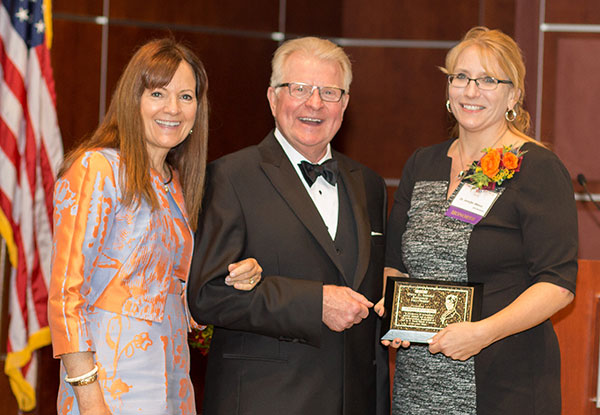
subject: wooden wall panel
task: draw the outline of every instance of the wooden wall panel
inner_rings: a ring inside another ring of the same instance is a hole
[[[59,382],[60,360],[53,358],[52,347],[48,346],[35,352],[39,359],[39,364],[38,373],[43,374],[38,377],[38,384],[36,390],[36,399],[39,405],[34,412],[25,415],[45,415],[56,414],[56,405],[59,386]]]
[[[276,31],[278,26],[278,2],[271,0],[256,0],[250,1],[228,0],[205,0],[199,1],[177,0],[171,0],[167,3],[161,0],[129,0],[125,1],[110,1],[110,18],[137,20],[163,24],[177,24],[218,27],[234,30]]]
[[[555,82],[556,80],[556,51],[559,37],[567,37],[572,35],[566,34],[549,33],[544,36],[545,39],[544,44],[543,72],[542,95],[543,99],[541,103],[542,108],[541,117],[541,129],[540,136],[542,142],[550,144],[554,142],[554,117],[555,107],[553,104],[556,100]]]
[[[600,212],[590,201],[585,202],[578,202],[578,223],[580,244],[579,247],[579,258],[600,260]],[[595,187],[589,186],[591,191],[597,194],[600,193],[600,185],[596,185]],[[583,192],[580,186],[576,185],[575,192]]]
[[[53,13],[68,13],[80,15],[97,16],[102,15],[103,1],[99,0],[79,0],[75,1],[71,0],[53,0],[52,5]]]
[[[518,0],[480,0],[481,10],[480,8],[481,24],[493,29],[500,29],[505,33],[513,37],[515,36],[515,17],[517,10],[517,6]],[[535,0],[527,0],[529,8],[532,8],[532,2]]]
[[[467,29],[478,24],[479,12],[477,6],[473,7],[473,0],[458,0],[450,2],[441,2],[437,0],[377,0],[366,5],[363,0],[346,0],[342,11],[344,20],[343,35],[347,37],[385,39],[426,40],[447,40],[454,41],[459,40]]]
[[[571,174],[576,192],[583,193],[582,187],[577,183],[576,178],[579,173],[583,173],[587,178],[590,192],[600,193],[600,169],[596,120],[596,113],[593,109],[599,104],[597,98],[600,93],[600,80],[595,76],[590,76],[600,71],[600,34],[568,33],[546,33],[545,37],[541,140],[547,142],[565,164]],[[588,202],[579,202],[578,207],[579,231],[579,257],[583,259],[600,259],[600,213]]]
[[[538,67],[537,63],[539,30],[539,4],[539,0],[517,0],[515,10],[515,21],[514,19],[515,30],[514,37],[521,49],[524,57],[526,68],[525,87],[524,106],[530,113],[532,126],[530,135],[535,136],[534,125],[535,127],[536,101],[536,93],[538,84],[537,73]]]
[[[224,36],[200,36],[196,41],[198,51],[206,66],[209,78],[209,96],[211,108],[209,139],[209,160],[237,150],[260,142],[274,126],[273,120],[266,96],[270,75],[270,60],[278,44],[268,39],[240,38]]]
[[[557,100],[546,102],[554,107],[553,126],[554,149],[574,177],[583,172],[589,180],[600,181],[600,151],[584,151],[588,149],[598,148],[598,115],[595,109],[600,104],[598,100],[600,93],[600,78],[591,74],[600,74],[600,35],[559,37],[556,40],[556,76],[552,85],[555,89]]]
[[[51,55],[57,98],[57,115],[65,149],[69,149],[85,135],[97,126],[99,110],[101,27],[95,24],[54,19],[54,40]]]
[[[285,31],[291,34],[303,36],[308,35],[324,37],[339,37],[341,34],[342,23],[340,11],[344,9],[344,0],[330,0],[326,1],[318,0],[286,0],[285,21]]]
[[[546,0],[546,4],[545,23],[551,23],[574,24],[600,24],[600,5],[598,0],[552,0],[550,1]]]
[[[3,372],[0,375],[0,396],[2,404],[2,409],[5,414],[18,414],[18,405],[16,400],[10,388],[9,379]],[[4,359],[1,366],[4,370]],[[50,375],[53,376],[54,372]]]
[[[353,61],[354,78],[350,94],[350,101],[341,130],[333,142],[335,148],[371,167],[385,178],[400,178],[402,167],[412,152],[419,147],[440,142],[448,138],[447,130],[449,120],[445,105],[446,76],[436,67],[442,64],[446,51],[442,49],[346,48]]]

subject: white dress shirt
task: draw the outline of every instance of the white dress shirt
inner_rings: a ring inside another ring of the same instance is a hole
[[[303,161],[311,162],[301,154],[286,140],[278,129],[275,129],[275,136],[289,159],[320,214],[332,239],[334,241],[337,229],[339,210],[339,205],[338,186],[329,184],[322,176],[318,176],[312,186],[308,185],[300,169],[299,164]],[[325,161],[332,158],[331,148],[328,143],[326,154],[317,164],[320,164]]]

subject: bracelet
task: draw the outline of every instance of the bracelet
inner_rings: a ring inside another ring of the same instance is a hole
[[[71,378],[65,375],[65,381],[72,386],[83,386],[92,383],[97,380],[98,372],[98,367],[96,364],[92,370],[80,376]]]

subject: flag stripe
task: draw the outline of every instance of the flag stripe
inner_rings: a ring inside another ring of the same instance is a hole
[[[21,104],[17,99],[13,93],[8,87],[6,79],[3,77],[0,81],[0,98],[2,105],[0,108],[0,117],[5,120],[7,125],[13,134],[18,131],[19,125],[23,118],[23,112],[22,114]],[[3,62],[5,58],[2,42],[0,40],[0,62]]]
[[[53,77],[52,68],[50,64],[50,51],[46,48],[42,47],[40,48],[36,48],[35,50],[38,56],[38,61],[40,62],[41,74],[45,82],[43,86],[49,93],[52,103],[53,107],[56,107],[56,97]]]
[[[2,165],[2,175],[4,175],[9,168],[14,173],[11,181],[7,180],[4,180],[0,183],[16,184],[20,179],[17,167],[19,163],[20,157],[16,139],[12,131],[6,123],[4,118],[0,116],[0,152],[3,156],[4,159]]]
[[[27,104],[27,94],[24,81],[20,73],[17,71],[13,61],[9,59],[5,52],[4,42],[0,42],[0,61],[3,65],[4,79],[5,83],[12,92],[20,104],[20,108],[22,112],[25,123],[25,149],[26,167],[25,171],[29,180],[30,191],[35,185],[34,171],[36,162],[34,133],[32,129],[32,125]],[[21,161],[17,160],[17,167]]]

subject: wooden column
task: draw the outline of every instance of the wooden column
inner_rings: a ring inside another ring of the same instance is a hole
[[[2,412],[8,414],[17,414],[18,406],[15,398],[11,390],[8,377],[4,373],[4,367],[6,360],[8,328],[8,294],[10,275],[10,265],[7,254],[5,241],[0,236],[0,364],[2,371],[0,374],[0,402],[2,402]]]
[[[552,320],[559,339],[561,355],[562,413],[567,414],[595,415],[600,414],[600,410],[596,406],[596,402],[592,401],[596,396],[598,384],[598,362],[600,331],[600,327],[598,323],[600,316],[600,261],[586,260],[580,260],[575,301],[555,315]]]

